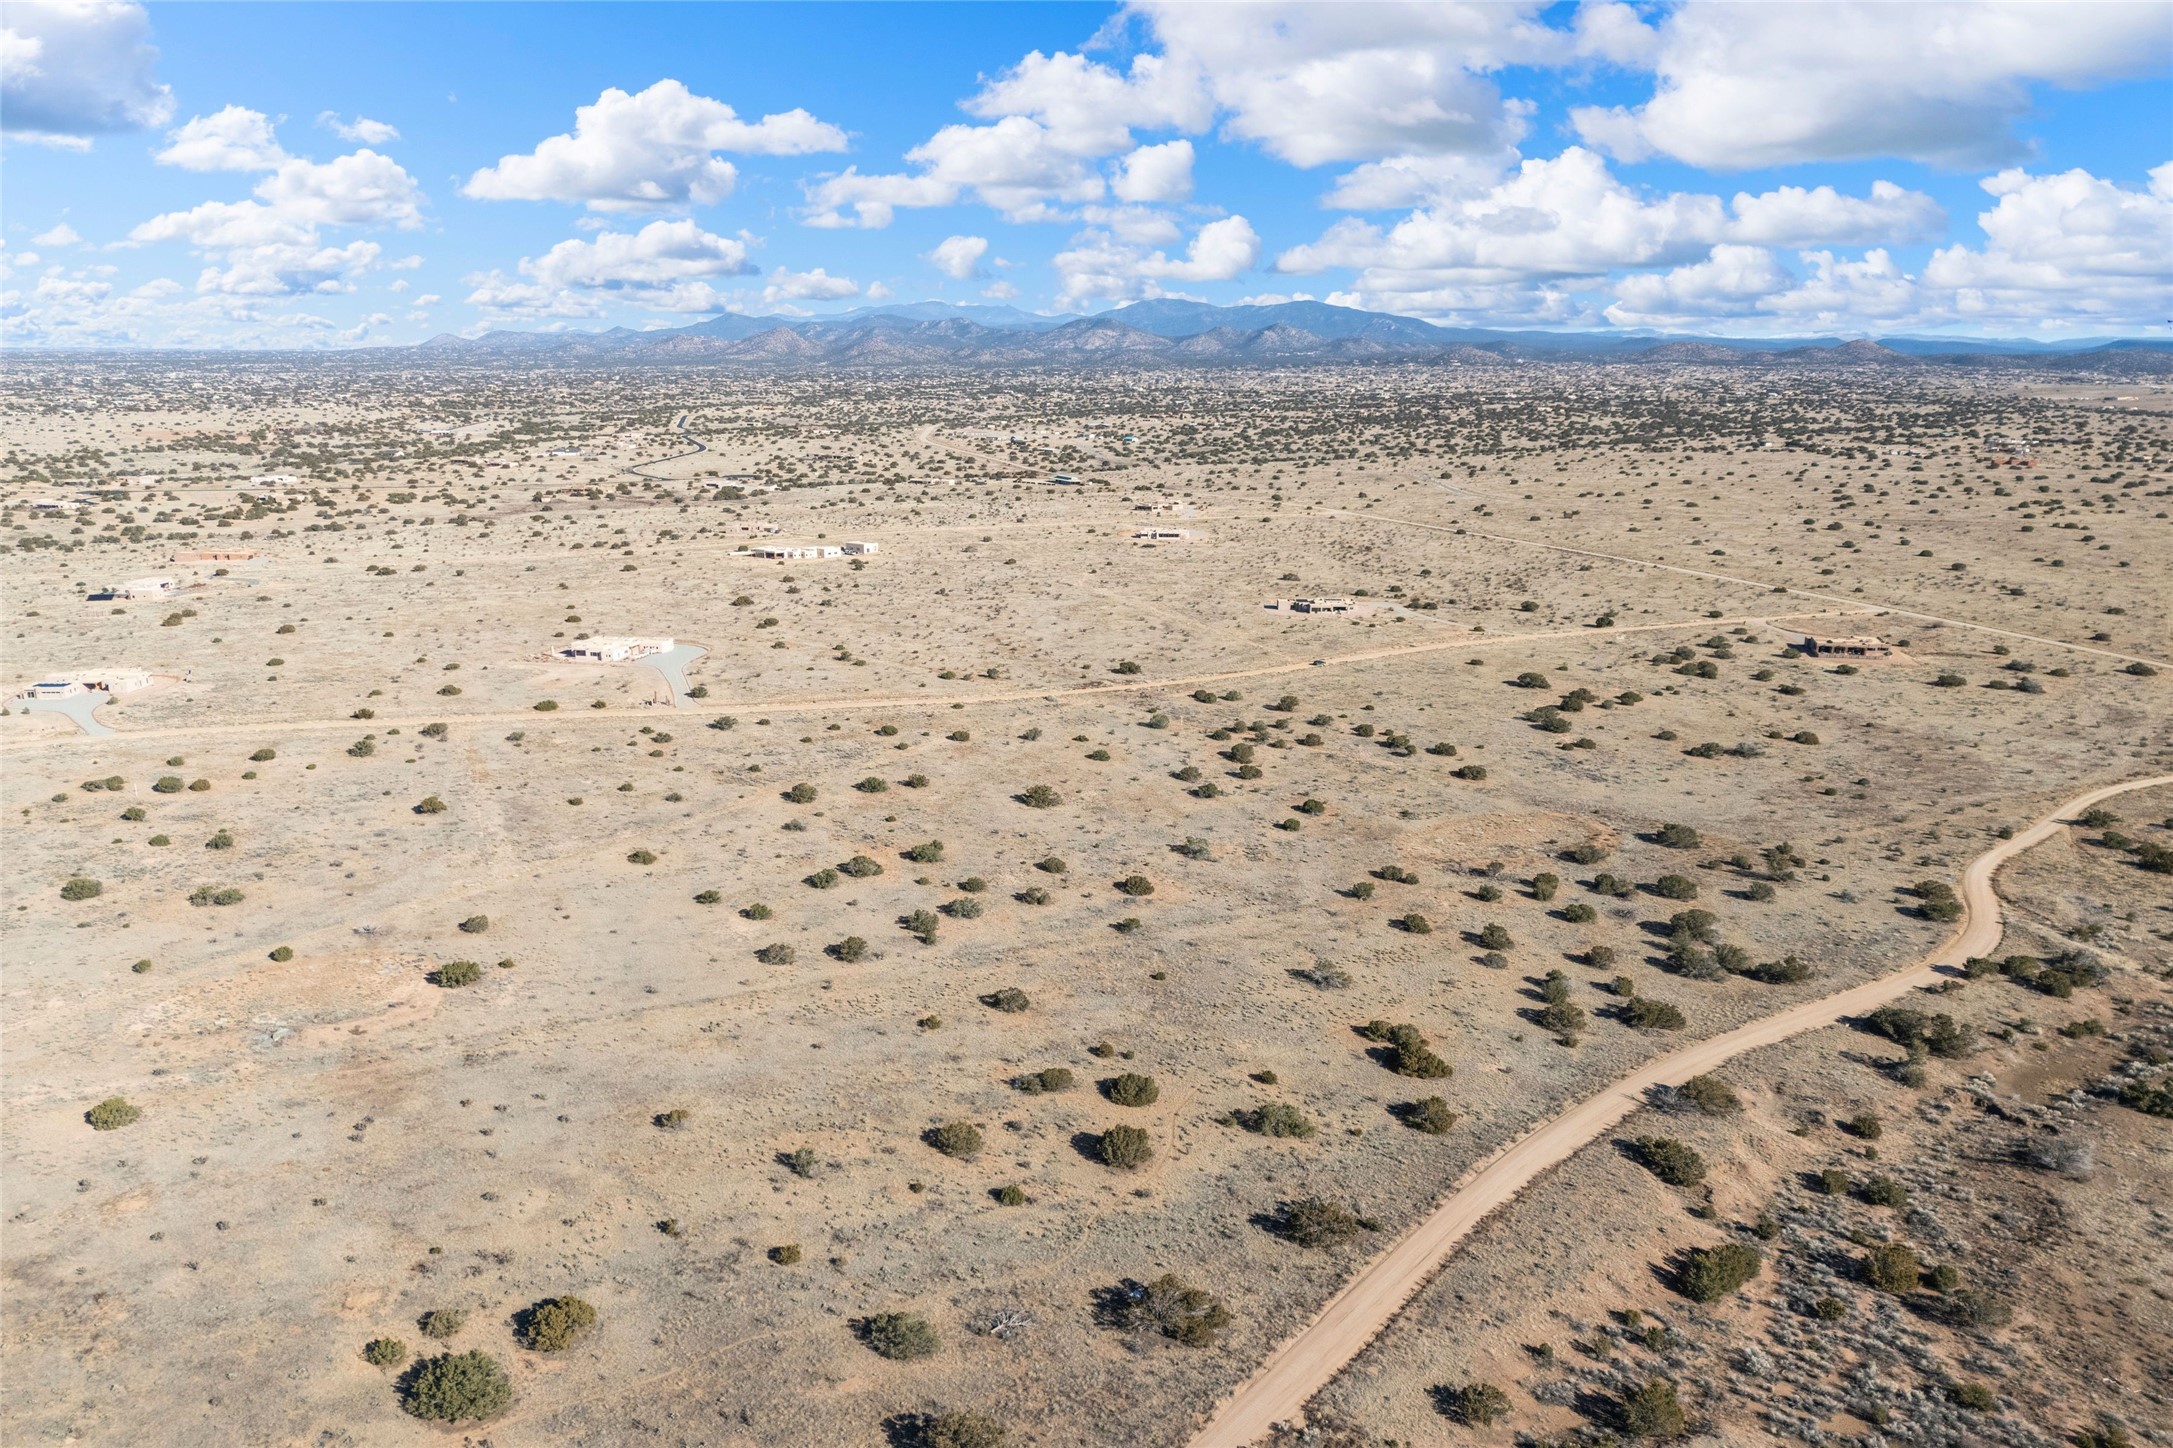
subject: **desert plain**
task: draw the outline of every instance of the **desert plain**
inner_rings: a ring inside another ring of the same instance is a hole
[[[2173,393],[2154,375],[1888,364],[1407,366],[784,375],[673,367],[436,366],[403,360],[16,362],[4,379],[7,690],[140,670],[151,682],[72,716],[12,696],[0,732],[6,808],[3,1428],[11,1443],[900,1445],[984,1430],[1036,1445],[1184,1445],[1272,1352],[1494,1152],[1653,1058],[1935,955],[1966,863],[2086,790],[2173,773]],[[1575,1153],[1479,1228],[1277,1435],[1319,1444],[1594,1443],[1670,1428],[1717,1443],[2173,1442],[2168,1051],[2173,1051],[2173,786],[2125,793],[2007,866],[2000,947],[1900,1002],[1948,1031],[1852,1020],[1735,1058],[1703,1110],[1670,1093]],[[416,1372],[449,1353],[487,1357],[508,1391],[473,1418],[416,1416]],[[570,661],[575,644],[625,636],[689,646],[682,689],[648,663]],[[1703,1303],[1685,1292],[1684,1253],[1731,1245],[1757,1255],[1755,1275]],[[538,1336],[536,1308],[575,1297],[590,1309],[563,1341]],[[1815,657],[1806,639],[1874,637],[1878,657]],[[1905,1282],[1863,1264],[1897,1246],[1922,1268]]]

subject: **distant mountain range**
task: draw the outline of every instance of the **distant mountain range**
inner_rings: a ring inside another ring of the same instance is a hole
[[[1900,336],[1876,339],[1691,337],[1657,334],[1520,331],[1440,327],[1417,319],[1308,301],[1227,307],[1159,298],[1091,316],[1042,316],[1010,307],[926,302],[876,306],[814,318],[727,314],[677,328],[591,332],[489,332],[472,339],[445,333],[412,349],[452,360],[643,364],[708,363],[775,368],[1070,365],[1270,365],[1279,363],[1404,361],[1504,368],[1530,359],[1664,364],[1862,366],[1969,365],[2025,359],[2043,366],[2156,373],[2173,371],[2173,342],[2096,338],[2063,343]]]

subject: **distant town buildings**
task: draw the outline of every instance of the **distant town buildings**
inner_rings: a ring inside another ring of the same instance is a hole
[[[273,473],[254,476],[250,479],[251,485],[282,486],[296,485],[300,481],[296,475],[283,473]]]
[[[109,585],[107,593],[112,599],[129,600],[164,597],[174,593],[178,587],[174,579],[163,577],[147,577]]]
[[[559,650],[559,656],[570,661],[585,662],[625,662],[670,651],[675,645],[675,639],[611,636],[579,640]]]
[[[170,561],[177,564],[239,562],[250,561],[260,556],[257,550],[243,548],[178,551],[172,555]]]
[[[1066,473],[1055,473],[1049,479],[1050,484],[1064,486],[1081,486],[1080,479],[1073,475]]]

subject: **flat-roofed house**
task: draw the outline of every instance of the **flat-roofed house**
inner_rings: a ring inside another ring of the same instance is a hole
[[[676,643],[672,638],[614,636],[604,637],[599,636],[576,641],[559,650],[560,657],[571,661],[592,662],[624,662],[670,651]]]
[[[1806,634],[1800,647],[1807,653],[1815,657],[1860,658],[1878,658],[1891,657],[1895,651],[1893,646],[1874,636],[1819,636]]]

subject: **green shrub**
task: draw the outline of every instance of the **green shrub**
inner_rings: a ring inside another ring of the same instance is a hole
[[[238,888],[201,885],[187,897],[192,906],[227,906],[239,903],[246,897]]]
[[[802,1251],[798,1244],[784,1244],[770,1249],[767,1255],[772,1262],[786,1266],[795,1265],[802,1260]]]
[[[1153,1152],[1151,1139],[1145,1129],[1128,1125],[1118,1125],[1109,1128],[1100,1135],[1097,1154],[1104,1165],[1125,1170],[1137,1169],[1151,1159]]]
[[[799,782],[783,792],[783,798],[792,803],[799,804],[812,803],[817,797],[818,793],[815,786],[805,782]]]
[[[983,1137],[979,1129],[969,1122],[951,1121],[933,1128],[925,1135],[928,1144],[946,1156],[963,1160],[977,1156],[983,1148]]]
[[[1742,1103],[1736,1092],[1725,1083],[1710,1075],[1699,1075],[1684,1082],[1674,1090],[1677,1097],[1703,1114],[1717,1116],[1734,1114],[1742,1110]]]
[[[933,945],[938,937],[939,917],[925,908],[915,910],[900,920],[902,927],[926,944]]]
[[[1687,1428],[1687,1420],[1678,1398],[1674,1384],[1662,1378],[1654,1378],[1625,1395],[1620,1412],[1620,1422],[1623,1430],[1634,1437],[1660,1439],[1679,1437]]]
[[[645,848],[638,848],[628,853],[626,857],[628,862],[636,865],[643,866],[654,864],[658,858],[655,853]]]
[[[884,868],[879,862],[863,854],[857,854],[835,867],[839,873],[855,878],[869,878],[882,875]]]
[[[413,812],[419,815],[425,815],[443,812],[448,808],[442,799],[434,795],[428,795],[413,807]]]
[[[1062,803],[1062,798],[1059,792],[1047,784],[1036,784],[1024,790],[1017,796],[1018,802],[1033,808],[1042,809],[1055,807]]]
[[[1413,1026],[1376,1020],[1361,1028],[1360,1033],[1370,1039],[1385,1043],[1390,1048],[1383,1063],[1398,1074],[1419,1079],[1444,1079],[1453,1074],[1453,1067],[1431,1050],[1426,1038]]]
[[[1439,1390],[1435,1396],[1447,1414],[1468,1425],[1479,1427],[1491,1426],[1509,1413],[1511,1406],[1509,1398],[1503,1390],[1490,1383],[1475,1382]]]
[[[1431,1135],[1443,1135],[1453,1128],[1459,1118],[1457,1113],[1449,1109],[1447,1102],[1441,1096],[1429,1096],[1409,1104],[1400,1113],[1404,1124],[1415,1130]]]
[[[1699,888],[1695,882],[1680,874],[1668,874],[1657,878],[1650,887],[1652,893],[1662,898],[1677,901],[1685,901],[1697,898]]]
[[[1286,1103],[1266,1103],[1254,1111],[1237,1113],[1237,1119],[1246,1129],[1263,1136],[1274,1138],[1309,1138],[1317,1134],[1317,1127],[1297,1108]]]
[[[466,1323],[467,1313],[456,1309],[435,1309],[422,1314],[417,1323],[419,1330],[428,1338],[441,1341],[454,1337]]]
[[[1498,923],[1489,923],[1478,932],[1477,943],[1484,949],[1498,951],[1514,948],[1514,941],[1509,931]]]
[[[1146,1284],[1126,1284],[1115,1291],[1107,1316],[1112,1325],[1126,1329],[1151,1331],[1190,1347],[1211,1346],[1217,1334],[1233,1321],[1228,1308],[1219,1298],[1170,1272]]]
[[[1951,886],[1942,881],[1926,879],[1910,888],[1919,901],[1918,912],[1928,920],[1945,923],[1959,919],[1963,911],[1962,902]]]
[[[1588,1024],[1588,1014],[1582,1007],[1566,1001],[1559,1001],[1546,1004],[1538,1014],[1538,1023],[1548,1031],[1571,1042],[1585,1030]]]
[[[1004,1448],[1008,1440],[1008,1432],[999,1421],[985,1414],[969,1410],[953,1409],[937,1415],[926,1423],[922,1435],[922,1448]]]
[[[873,794],[886,792],[889,786],[887,781],[880,777],[871,775],[857,782],[853,787],[859,792],[866,794]]]
[[[276,751],[266,746],[255,751],[248,758],[253,762],[268,762],[276,758]]]
[[[1907,1188],[1901,1183],[1890,1177],[1879,1175],[1868,1179],[1863,1186],[1861,1194],[1864,1201],[1872,1205],[1901,1210],[1908,1206],[1909,1196]]]
[[[1143,1107],[1155,1103],[1159,1096],[1159,1087],[1154,1078],[1143,1074],[1127,1072],[1109,1081],[1106,1088],[1107,1098],[1115,1104],[1130,1107]]]
[[[862,1338],[871,1349],[884,1358],[897,1361],[915,1360],[931,1356],[938,1350],[939,1340],[928,1322],[914,1313],[888,1312],[866,1318],[861,1325]]]
[[[1875,1112],[1864,1112],[1840,1122],[1843,1131],[1862,1140],[1875,1141],[1883,1136],[1883,1122]]]
[[[981,917],[986,911],[986,903],[970,896],[966,896],[946,902],[940,908],[943,914],[955,919],[975,919]]]
[[[1877,1290],[1898,1295],[1903,1295],[1916,1291],[1921,1283],[1922,1270],[1919,1260],[1911,1247],[1901,1243],[1887,1243],[1872,1246],[1858,1264],[1865,1281]]]
[[[864,938],[857,936],[849,936],[844,939],[828,947],[827,952],[832,958],[845,963],[853,963],[863,958],[868,953],[868,943]]]
[[[268,959],[274,962],[283,963],[290,961],[294,958],[295,951],[289,946],[283,945],[268,952]]]
[[[652,1124],[662,1130],[682,1130],[691,1119],[691,1112],[684,1108],[673,1108],[652,1116]]]
[[[140,1109],[118,1095],[102,1101],[85,1112],[84,1120],[96,1131],[109,1131],[121,1129],[139,1120],[142,1113]]]
[[[517,1328],[522,1344],[534,1351],[550,1353],[564,1351],[594,1327],[597,1320],[596,1309],[581,1298],[569,1295],[541,1300],[521,1314]]]
[[[793,964],[797,956],[795,948],[787,943],[774,942],[762,947],[755,952],[755,958],[764,965],[781,966]]]
[[[1319,1198],[1306,1198],[1282,1204],[1277,1221],[1281,1235],[1300,1245],[1313,1248],[1329,1247],[1349,1240],[1364,1228],[1357,1214],[1341,1204]]]
[[[1009,1184],[997,1190],[994,1196],[999,1205],[1008,1206],[1018,1206],[1028,1204],[1030,1199],[1022,1187],[1016,1184]]]
[[[1037,1095],[1070,1090],[1075,1083],[1074,1073],[1070,1069],[1062,1067],[1050,1067],[1037,1072],[1027,1073],[1012,1079],[1012,1086],[1026,1095]]]
[[[489,928],[490,924],[489,916],[482,914],[478,914],[459,921],[457,928],[463,933],[474,934],[486,933]]]
[[[412,1416],[428,1421],[461,1422],[493,1418],[511,1406],[514,1390],[504,1370],[495,1359],[480,1350],[457,1354],[444,1354],[421,1363],[409,1375],[402,1389],[402,1408]]]
[[[390,1338],[376,1338],[366,1344],[363,1350],[363,1358],[373,1366],[384,1367],[400,1365],[407,1359],[408,1349],[402,1340]]]
[[[1433,927],[1429,919],[1423,914],[1411,911],[1396,922],[1405,932],[1415,935],[1424,935],[1432,933]]]
[[[1706,1175],[1706,1165],[1699,1153],[1685,1143],[1673,1138],[1645,1136],[1635,1140],[1634,1147],[1638,1161],[1665,1183],[1679,1187],[1693,1186]]]
[[[1932,1055],[1947,1058],[1964,1056],[1970,1048],[1969,1028],[1958,1024],[1952,1017],[1943,1013],[1934,1015],[1907,1007],[1891,1005],[1878,1008],[1865,1018],[1865,1024],[1872,1032],[1905,1047],[1920,1044]]]
[[[1154,894],[1155,887],[1152,881],[1143,875],[1135,873],[1115,882],[1114,887],[1119,893],[1132,897],[1142,897]]]
[[[1006,987],[980,997],[983,1004],[998,1011],[1006,1013],[1021,1013],[1031,1008],[1031,1001],[1025,992],[1015,987]]]
[[[772,918],[773,913],[772,908],[761,902],[755,902],[745,907],[739,912],[743,917],[751,921],[762,921]]]
[[[474,984],[481,979],[482,971],[477,961],[459,960],[444,963],[428,976],[431,983],[444,988],[460,988]]]
[[[165,794],[181,792],[185,787],[185,782],[177,776],[168,775],[158,778],[151,787],[154,792]]]
[[[1710,1248],[1693,1248],[1686,1252],[1681,1266],[1675,1275],[1675,1288],[1685,1296],[1698,1303],[1711,1303],[1737,1290],[1758,1275],[1764,1259],[1758,1249],[1742,1243],[1730,1243]]]
[[[940,862],[943,858],[944,846],[940,840],[930,840],[913,846],[904,852],[904,858],[917,863],[927,864]]]
[[[103,887],[101,882],[90,878],[78,876],[67,880],[60,889],[61,898],[68,901],[77,901],[95,898],[102,894]]]
[[[1679,1008],[1667,1002],[1644,997],[1634,997],[1622,1009],[1622,1015],[1629,1024],[1640,1029],[1663,1030],[1679,1030],[1685,1026],[1686,1020]]]

